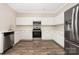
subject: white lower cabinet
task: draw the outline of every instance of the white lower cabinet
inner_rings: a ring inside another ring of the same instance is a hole
[[[20,33],[21,35],[20,31],[15,31],[15,33],[14,37],[15,37],[14,41],[15,45],[19,40],[20,42],[21,37]]]
[[[26,31],[22,31],[21,33],[22,39],[28,40],[32,40],[32,31],[30,30]]]
[[[19,30],[15,31],[15,45],[18,41],[23,40],[32,40],[32,31],[31,30],[25,31],[27,30]]]
[[[4,42],[3,44],[4,38],[2,33],[0,33],[0,54],[3,53],[3,48]]]
[[[42,33],[42,39],[45,40],[51,40],[52,38],[52,31],[47,31],[43,30]]]
[[[64,32],[54,32],[53,36],[54,34],[53,39],[53,40],[57,42],[57,43],[63,47],[64,47]]]
[[[55,31],[54,33],[53,31],[52,36],[53,40],[56,41],[57,40],[56,35]]]

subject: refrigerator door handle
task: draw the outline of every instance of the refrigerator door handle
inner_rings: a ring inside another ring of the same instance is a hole
[[[73,7],[72,16],[72,22],[71,26],[72,28],[72,35],[73,39],[75,39],[74,28],[74,19],[75,9]]]
[[[77,26],[78,22],[78,13],[79,7],[77,5],[76,10],[75,21],[75,29],[76,35],[76,39],[79,40],[78,35],[78,24]]]

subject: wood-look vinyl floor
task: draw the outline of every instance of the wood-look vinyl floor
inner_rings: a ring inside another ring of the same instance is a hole
[[[57,44],[52,40],[48,40],[36,41],[27,41],[23,40],[19,42],[15,45],[15,46],[5,52],[5,55],[63,55],[64,53],[64,49]]]

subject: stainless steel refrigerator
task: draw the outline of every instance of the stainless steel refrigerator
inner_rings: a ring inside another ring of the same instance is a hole
[[[64,24],[65,23],[64,27],[65,31],[65,54],[70,55],[79,55],[79,4],[78,4],[73,7],[67,10],[64,14],[64,18],[65,19],[64,22],[65,20]]]

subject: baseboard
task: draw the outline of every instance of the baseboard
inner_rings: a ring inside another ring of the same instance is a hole
[[[23,40],[19,40],[22,41],[33,41],[33,39],[21,39]],[[44,41],[52,40],[53,39],[40,39]]]
[[[64,49],[64,47],[63,47],[58,43],[54,40],[51,40],[54,42],[59,46]]]
[[[20,39],[18,42],[13,45],[13,46],[17,45],[20,41]]]

